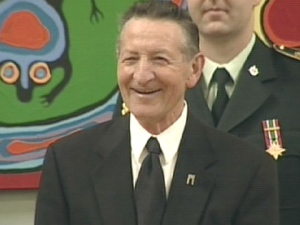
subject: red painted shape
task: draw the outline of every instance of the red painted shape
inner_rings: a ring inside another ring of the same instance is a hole
[[[184,0],[172,0],[172,2],[176,4],[176,5],[180,7],[182,5],[183,1]]]
[[[0,190],[21,190],[32,189],[36,189],[40,186],[39,185],[41,174],[41,172],[30,172],[32,173],[16,174],[0,174]]]
[[[28,143],[20,141],[17,140],[13,142],[7,147],[7,151],[11,154],[13,155],[17,155],[24,154],[40,150],[48,147],[49,145],[49,144],[53,143],[56,139],[53,139],[53,140],[41,142],[42,143]]]
[[[32,50],[40,50],[47,45],[51,38],[48,30],[41,22],[38,17],[31,12],[25,11],[17,12],[11,14],[5,22],[0,30],[0,43],[8,45],[12,47],[25,49]]]
[[[264,29],[268,37],[274,44],[281,45],[291,48],[300,47],[300,4],[299,0],[270,0],[267,4],[264,11],[263,19],[263,23]]]

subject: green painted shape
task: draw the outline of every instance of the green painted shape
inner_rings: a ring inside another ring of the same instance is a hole
[[[46,85],[35,88],[31,102],[27,103],[21,103],[16,96],[16,89],[14,85],[6,85],[0,82],[0,124],[13,125],[32,123],[37,123],[37,121],[42,121],[46,122],[51,118],[67,117],[74,112],[86,107],[97,105],[101,105],[109,94],[116,90],[116,65],[115,44],[118,32],[118,20],[120,16],[135,0],[122,0],[117,1],[109,0],[96,0],[97,7],[104,13],[104,19],[100,19],[98,23],[90,21],[91,5],[90,1],[86,0],[64,0],[63,5],[63,10],[68,26],[70,42],[69,56],[73,67],[73,73],[71,79],[63,91],[57,97],[51,105],[45,105],[42,101],[42,96],[49,93],[55,85],[63,79],[64,71],[58,68],[53,71],[53,76],[51,82]]]

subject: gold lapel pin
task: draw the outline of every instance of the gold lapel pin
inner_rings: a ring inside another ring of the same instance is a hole
[[[130,112],[125,103],[123,101],[122,105],[122,109],[121,112],[122,116],[124,116],[128,113]]]

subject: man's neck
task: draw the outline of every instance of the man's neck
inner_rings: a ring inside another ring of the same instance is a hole
[[[250,33],[243,34],[241,35],[221,36],[214,38],[202,36],[200,38],[201,42],[200,44],[200,48],[204,56],[217,63],[222,64],[228,63],[233,59],[247,46],[251,39],[253,34],[253,32],[248,32]]]

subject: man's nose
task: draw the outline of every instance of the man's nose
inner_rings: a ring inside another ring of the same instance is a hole
[[[146,84],[150,81],[155,77],[153,69],[151,62],[147,59],[143,58],[141,58],[138,63],[134,72],[133,78],[141,85],[145,85]]]

